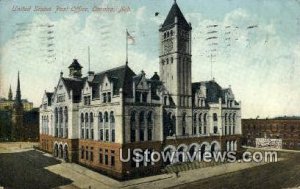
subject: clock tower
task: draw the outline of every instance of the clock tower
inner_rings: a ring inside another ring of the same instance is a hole
[[[192,28],[190,23],[187,22],[182,13],[175,0],[164,22],[160,27],[159,31],[160,39],[160,57],[159,55],[160,73],[161,79],[169,93],[174,102],[177,107],[190,107],[193,105],[191,103],[192,99],[191,95],[192,91],[191,88],[192,84],[191,77],[191,32]]]

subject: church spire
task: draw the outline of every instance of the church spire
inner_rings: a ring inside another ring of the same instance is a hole
[[[21,95],[20,84],[19,71],[18,74],[17,87],[15,99],[15,104],[17,105],[22,103],[21,99]]]
[[[11,84],[10,86],[8,96],[8,100],[11,101],[12,101],[13,96],[11,88]]]

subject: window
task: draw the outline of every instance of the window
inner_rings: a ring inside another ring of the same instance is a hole
[[[111,138],[112,142],[115,142],[115,129],[112,129]]]
[[[133,112],[131,112],[130,125],[130,141],[133,142],[136,140],[136,133],[135,135],[136,131],[135,132],[136,128],[136,120],[135,118],[136,114],[133,110]]]
[[[113,150],[111,150],[111,166],[114,166],[115,164],[115,151]]]
[[[218,130],[218,127],[216,126],[214,126],[214,134],[217,134]]]
[[[113,123],[115,122],[114,113],[112,110],[110,113],[110,122]]]
[[[186,133],[186,113],[183,113],[182,122],[182,135],[185,135]]]
[[[110,102],[111,102],[111,93],[109,91],[107,94],[107,101]]]
[[[86,146],[86,155],[85,159],[88,160],[89,151],[88,150],[88,146]]]
[[[108,120],[108,112],[105,112],[104,115],[104,120],[107,124]]]
[[[93,121],[93,113],[90,113],[90,125],[91,129],[90,127],[91,131],[91,137],[90,135],[91,139],[94,139],[94,133],[93,124],[94,126]]]
[[[100,129],[100,136],[99,138],[102,142],[103,140],[103,129]]]
[[[99,123],[102,123],[103,121],[103,119],[102,112],[99,112]]]
[[[143,103],[146,103],[147,101],[147,93],[145,92],[143,93],[142,94],[142,99]]]
[[[105,155],[104,162],[105,160],[105,165],[108,165],[108,150],[105,150]]]
[[[99,149],[99,163],[103,164],[101,163],[103,163],[103,154],[102,149]]]
[[[144,132],[145,126],[145,122],[144,118],[145,120],[145,115],[143,111],[141,113],[140,111],[139,120],[139,129],[140,141],[144,141]]]
[[[141,92],[136,91],[135,100],[135,102],[140,102],[141,98]]]
[[[90,152],[90,161],[93,161],[93,147],[91,147]]]
[[[109,130],[107,128],[105,131],[105,141],[109,141]]]
[[[213,121],[218,121],[217,114],[215,112],[213,115]]]
[[[107,101],[107,97],[106,93],[103,93],[103,103],[106,103]]]
[[[140,129],[140,134],[139,132],[140,136],[140,141],[144,141],[144,129]]]
[[[151,141],[152,139],[152,129],[149,129],[148,127],[148,141]]]
[[[147,116],[147,120],[148,132],[148,136],[147,137],[149,141],[152,140],[152,134],[153,124],[152,111],[150,111]]]
[[[84,146],[82,146],[81,149],[81,159],[85,158],[84,157]]]
[[[196,133],[196,132],[197,128],[196,130],[197,126],[196,128],[197,122],[197,115],[195,112],[193,119],[193,135],[197,134]]]

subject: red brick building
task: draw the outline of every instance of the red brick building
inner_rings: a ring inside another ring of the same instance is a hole
[[[52,93],[45,92],[40,110],[40,136],[41,148],[59,158],[86,166],[106,174],[120,179],[157,173],[168,164],[187,161],[186,157],[187,153],[199,152],[202,157],[204,152],[227,151],[237,151],[240,145],[241,129],[241,103],[236,100],[231,88],[222,88],[215,80],[196,82],[191,82],[191,29],[191,24],[187,22],[175,1],[166,19],[159,29],[160,40],[159,73],[155,72],[151,78],[147,78],[144,70],[137,74],[128,66],[128,62],[122,66],[96,73],[90,71],[86,77],[82,77],[81,71],[82,67],[75,58],[69,68],[69,78],[61,74],[57,85]],[[167,153],[171,152],[182,152],[186,154],[177,156],[171,161],[149,162],[145,161],[137,163],[132,160],[122,161],[137,148],[146,151]]]
[[[282,139],[282,148],[285,149],[300,150],[300,119],[287,118],[283,118],[271,119],[242,119],[243,141],[243,145],[252,146],[256,146],[255,142],[256,138],[279,139]]]

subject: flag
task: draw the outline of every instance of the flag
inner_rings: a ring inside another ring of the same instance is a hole
[[[135,38],[129,34],[128,30],[127,32],[127,36],[128,44],[135,44]]]

